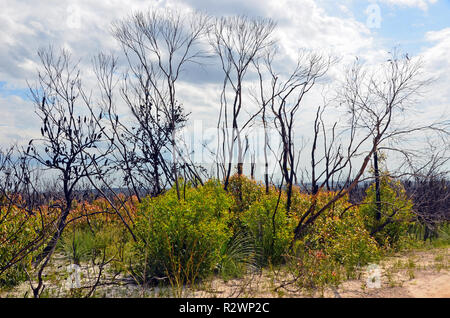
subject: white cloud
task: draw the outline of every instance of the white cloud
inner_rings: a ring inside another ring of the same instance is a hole
[[[351,18],[346,19],[331,17],[312,0],[296,1],[284,0],[280,1],[272,0],[262,3],[256,0],[244,1],[236,0],[217,3],[200,0],[174,0],[158,1],[150,3],[137,0],[119,1],[115,0],[103,1],[74,0],[61,2],[45,0],[36,5],[27,1],[0,0],[2,9],[0,13],[0,26],[3,35],[0,39],[0,77],[10,88],[27,89],[26,79],[32,82],[36,77],[37,61],[37,49],[51,44],[56,48],[64,47],[69,49],[76,58],[82,58],[82,69],[89,67],[91,57],[101,51],[109,52],[117,49],[118,45],[108,31],[112,21],[126,16],[133,11],[147,9],[150,5],[175,8],[185,11],[191,8],[218,14],[234,14],[247,13],[271,17],[280,23],[277,34],[283,50],[293,60],[299,48],[326,49],[340,55],[356,55],[371,49],[373,40],[367,27]],[[216,113],[215,107],[207,107],[207,104],[214,105],[218,104],[217,95],[208,84],[211,79],[211,74],[200,73],[200,77],[205,78],[206,86],[212,90],[207,99],[200,97],[205,95],[205,85],[197,91],[193,84],[183,84],[189,88],[190,93],[186,94],[184,104],[195,116],[195,111],[199,111],[198,117],[208,117],[205,113],[209,111],[211,118]],[[11,97],[0,99],[0,111],[14,117],[18,110],[11,106]],[[91,72],[84,71],[84,82],[90,84],[94,83]],[[14,101],[13,105],[22,104],[32,108],[32,103],[22,99]],[[10,124],[19,136],[21,128],[15,124]],[[4,142],[6,134],[4,128],[0,133]]]
[[[433,44],[431,47],[424,49],[421,55],[424,63],[425,72],[435,80],[431,87],[429,92],[426,97],[427,104],[430,110],[434,110],[435,115],[442,114],[443,112],[447,112],[447,116],[450,116],[450,75],[448,71],[450,68],[450,61],[448,57],[450,50],[450,28],[446,28],[438,31],[431,31],[426,33],[425,39]]]
[[[277,20],[280,18],[284,21],[280,25],[277,33],[283,48],[290,54],[295,55],[300,47],[306,48],[323,50],[325,49],[340,55],[350,55],[360,54],[368,49],[372,48],[373,41],[370,30],[362,23],[350,18],[344,19],[327,15],[324,9],[318,6],[317,2],[310,0],[299,1],[291,0],[270,1],[266,7],[266,15]]]
[[[51,44],[57,47],[68,47],[75,56],[83,58],[83,69],[89,65],[91,57],[101,51],[109,52],[118,49],[117,44],[109,33],[110,23],[115,19],[125,17],[133,11],[146,9],[150,5],[171,7],[181,10],[197,9],[206,11],[212,14],[237,14],[244,13],[269,17],[278,22],[278,30],[276,36],[279,40],[281,53],[286,57],[285,62],[286,68],[294,60],[300,47],[329,52],[342,58],[344,64],[359,56],[372,63],[384,59],[386,49],[381,46],[370,29],[363,23],[356,20],[342,3],[338,4],[328,2],[308,0],[268,0],[264,2],[257,0],[235,0],[216,2],[205,0],[165,0],[148,2],[136,0],[121,1],[115,0],[103,1],[73,0],[61,2],[45,0],[36,5],[26,1],[0,0],[0,26],[2,33],[0,40],[0,79],[7,82],[8,87],[26,89],[26,80],[36,79],[37,55],[37,48]],[[215,126],[219,99],[220,85],[213,83],[218,75],[200,71],[195,76],[190,75],[196,83],[180,82],[180,97],[193,119],[202,119]],[[0,145],[4,145],[18,136],[29,138],[35,129],[39,133],[39,124],[29,115],[33,110],[32,103],[16,96],[0,97],[0,111],[4,117],[0,119]],[[423,51],[428,71],[442,79],[439,89],[443,92],[437,96],[432,96],[441,107],[450,101],[450,94],[448,90],[450,78],[445,72],[450,66],[447,56],[450,45],[450,29],[427,33],[427,40],[434,45]],[[437,0],[379,0],[390,4],[425,9]],[[313,109],[303,112],[301,118],[303,127],[312,120],[315,113]],[[324,5],[334,5],[337,11],[345,13],[345,17],[333,16],[324,9]],[[316,92],[309,100],[312,106],[321,101],[320,92]],[[93,86],[92,72],[85,72],[85,82]],[[331,74],[335,79],[341,70],[336,67]]]
[[[7,145],[14,143],[21,145],[25,144],[32,138],[38,137],[40,124],[37,117],[34,112],[34,106],[30,103],[28,103],[20,97],[16,96],[8,96],[4,97],[0,96],[0,107],[1,111],[0,124],[0,148]]]
[[[431,5],[437,2],[439,0],[379,0],[382,2],[392,5],[403,7],[415,7],[420,9],[424,11],[428,10],[429,5]]]

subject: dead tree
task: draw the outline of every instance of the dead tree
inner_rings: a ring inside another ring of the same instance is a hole
[[[180,192],[178,180],[179,175],[178,158],[179,152],[177,148],[176,133],[186,122],[187,116],[182,105],[178,100],[177,89],[177,84],[184,68],[191,64],[199,63],[205,55],[199,44],[208,27],[208,17],[201,14],[184,14],[167,10],[163,11],[153,10],[146,13],[139,12],[126,19],[113,23],[113,35],[121,44],[131,73],[126,79],[122,91],[123,97],[138,123],[134,137],[141,141],[141,153],[149,156],[143,160],[153,165],[151,176],[155,182],[156,192],[161,192],[160,178],[161,174],[176,187],[178,198],[180,198]],[[169,164],[163,153],[163,149],[167,150],[172,155],[172,162]]]
[[[104,129],[93,116],[92,109],[86,106],[81,80],[80,71],[77,63],[73,63],[69,53],[63,49],[59,55],[55,55],[54,50],[50,48],[38,52],[42,68],[38,75],[38,81],[35,87],[29,86],[35,104],[36,112],[42,123],[40,138],[30,140],[29,145],[25,153],[34,163],[41,166],[43,170],[56,174],[62,196],[62,200],[55,230],[50,240],[35,261],[36,267],[43,261],[39,271],[37,287],[33,288],[35,297],[39,295],[42,288],[42,271],[49,261],[61,236],[72,208],[76,188],[82,180],[89,176],[93,176],[103,172],[97,169],[106,160],[107,152],[100,153],[96,150],[102,145]],[[93,157],[85,157],[85,153],[91,153]]]
[[[48,202],[48,178],[44,181],[39,170],[32,166],[28,157],[15,147],[11,147],[4,151],[0,149],[0,250],[9,249],[9,252],[3,253],[0,262],[0,277],[3,275],[8,275],[8,269],[21,264],[25,258],[32,256],[48,241],[56,220],[42,210],[42,205]],[[15,246],[17,241],[22,244],[12,251],[10,246]]]
[[[326,210],[356,187],[358,183],[367,178],[366,171],[370,161],[374,154],[380,147],[401,136],[409,135],[429,129],[431,125],[417,125],[413,126],[405,121],[403,116],[430,81],[424,77],[420,61],[412,60],[407,55],[399,57],[395,55],[375,69],[363,66],[358,59],[347,73],[346,78],[338,95],[340,105],[346,108],[348,116],[348,127],[328,144],[328,148],[332,149],[331,156],[326,160],[319,159],[315,162],[322,162],[321,167],[315,166],[322,171],[315,174],[311,181],[319,190],[323,188],[331,178],[339,176],[339,180],[332,198],[322,206],[318,207],[314,198],[310,207],[301,217],[295,231],[295,238],[299,238],[307,226],[312,223]],[[323,137],[330,134],[330,130],[324,129],[315,129],[315,135]],[[313,149],[311,156],[318,156],[318,151]],[[334,135],[335,128],[331,129]],[[323,162],[327,163],[324,168]],[[401,118],[403,123],[399,124]],[[333,123],[331,127],[336,127]]]
[[[272,81],[269,89],[265,84],[265,80],[263,75],[264,71],[259,60],[253,61],[259,79],[259,83],[258,87],[253,94],[253,97],[258,105],[261,107],[261,119],[264,132],[264,142],[263,146],[264,164],[264,181],[266,194],[269,194],[269,154],[268,154],[270,145],[269,130],[272,125],[269,123],[274,120],[270,115],[271,106],[274,102],[276,81]],[[272,65],[275,50],[270,48],[266,50],[263,60],[266,67]],[[267,94],[268,90],[270,93],[268,97]]]
[[[233,155],[237,146],[237,175],[243,175],[244,139],[243,132],[262,109],[251,112],[249,100],[246,100],[243,93],[244,83],[251,71],[252,63],[259,58],[262,52],[273,44],[271,37],[275,24],[271,19],[251,18],[244,16],[236,16],[234,17],[222,17],[216,19],[209,33],[209,40],[215,54],[219,58],[224,77],[220,105],[220,110],[217,127],[221,134],[222,141],[219,137],[218,151],[223,150],[217,155],[223,163],[222,167],[223,171],[224,188],[227,189],[232,169]],[[245,112],[250,113],[249,117],[243,120],[241,115]],[[222,149],[219,143],[222,142]]]
[[[417,229],[419,233],[415,233],[425,240],[430,239],[439,235],[439,224],[450,221],[450,186],[448,178],[450,171],[448,167],[450,160],[449,152],[450,148],[450,144],[448,138],[440,143],[435,139],[429,141],[428,147],[424,147],[424,153],[420,156],[407,156],[408,173],[403,175],[402,179],[407,195],[413,200],[413,212],[415,213],[417,220],[423,227]]]
[[[265,66],[264,69],[256,62],[256,67],[258,71],[260,84],[259,87],[260,104],[263,109],[263,116],[265,116],[266,108],[270,108],[271,113],[274,118],[274,125],[280,137],[282,146],[281,156],[279,160],[281,172],[286,184],[287,194],[287,202],[286,207],[288,212],[290,210],[293,184],[296,177],[296,154],[294,130],[298,122],[298,111],[303,103],[305,97],[315,85],[320,78],[324,76],[333,62],[332,58],[313,53],[301,52],[298,57],[297,62],[291,73],[286,76],[275,71],[273,63],[273,55],[269,52],[264,61]],[[315,139],[313,147],[317,146]],[[265,117],[262,122],[266,125]],[[269,84],[263,83],[267,80]]]
[[[119,85],[119,79],[114,75],[119,72],[118,68],[117,57],[113,56],[109,56],[101,53],[93,59],[93,68],[97,79],[98,87],[100,94],[100,107],[104,114],[103,122],[107,127],[104,133],[112,149],[109,158],[109,167],[113,170],[115,175],[120,175],[124,183],[116,185],[127,188],[130,195],[136,195],[140,203],[141,195],[158,191],[159,187],[152,182],[148,184],[137,177],[139,175],[135,170],[137,164],[136,155],[138,144],[134,137],[133,128],[123,124],[119,117],[119,113],[117,109],[117,89]],[[104,185],[109,186],[111,182],[103,182]],[[150,172],[146,171],[146,175],[151,176]],[[106,181],[103,177],[101,181]]]
[[[358,124],[361,129],[367,130],[374,130],[373,139],[378,134],[383,133],[383,137],[379,141],[373,154],[373,166],[376,191],[376,203],[380,212],[380,200],[381,192],[380,185],[379,150],[400,152],[404,155],[408,155],[407,151],[400,146],[393,146],[393,144],[400,144],[401,140],[418,132],[423,133],[430,131],[440,134],[449,135],[445,123],[440,122],[420,123],[415,123],[405,119],[410,113],[415,101],[423,92],[423,88],[431,83],[431,79],[425,77],[422,71],[422,61],[418,58],[411,59],[408,55],[400,56],[395,50],[380,71],[368,74],[367,70],[362,70],[361,65],[356,62],[351,72],[352,79],[348,78],[347,87],[351,92],[347,99],[350,110],[357,112],[360,119]],[[390,124],[382,131],[383,121]],[[415,156],[410,151],[409,156]],[[376,218],[381,218],[378,212]]]

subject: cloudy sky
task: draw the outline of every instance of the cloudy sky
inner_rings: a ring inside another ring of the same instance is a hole
[[[39,125],[34,114],[34,107],[28,96],[27,81],[33,82],[36,78],[37,60],[37,50],[48,45],[67,48],[87,66],[92,57],[100,52],[114,52],[118,50],[118,45],[109,33],[111,21],[125,17],[133,11],[146,9],[150,6],[176,8],[182,10],[201,10],[215,16],[241,14],[273,18],[277,23],[276,36],[283,54],[293,59],[300,48],[324,50],[340,57],[344,65],[359,56],[371,63],[379,62],[386,58],[386,53],[394,47],[415,56],[423,56],[426,71],[437,80],[422,101],[416,115],[425,119],[441,114],[450,108],[450,0],[346,0],[342,1],[322,0],[192,0],[100,0],[96,1],[80,0],[58,1],[54,0],[27,1],[23,0],[0,0],[0,147],[15,142],[23,142],[39,133]],[[195,118],[206,119],[216,115],[218,100],[217,80],[206,67],[179,84],[184,88],[180,97]],[[339,72],[341,64],[332,72]]]

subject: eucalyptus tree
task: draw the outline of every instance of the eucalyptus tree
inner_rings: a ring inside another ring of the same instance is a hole
[[[259,78],[259,90],[256,96],[262,108],[262,118],[264,126],[266,126],[266,113],[269,111],[274,120],[274,126],[278,133],[280,138],[282,148],[279,160],[281,174],[287,186],[287,210],[290,211],[293,184],[296,179],[296,169],[298,162],[294,131],[298,128],[299,120],[302,116],[301,109],[304,104],[305,97],[314,87],[319,79],[325,76],[330,66],[334,61],[332,57],[304,51],[299,52],[296,63],[288,74],[284,74],[277,71],[274,61],[274,51],[268,51],[262,64],[256,62],[255,64]],[[266,184],[268,183],[267,168],[266,166]],[[313,149],[316,141],[314,140]]]
[[[399,56],[393,53],[388,60],[376,66],[364,64],[358,59],[347,71],[345,78],[338,92],[337,100],[341,109],[345,109],[347,113],[347,121],[346,128],[340,132],[336,132],[337,122],[333,123],[331,127],[324,126],[323,113],[318,111],[314,127],[314,140],[324,140],[328,137],[328,142],[324,143],[326,149],[314,162],[313,168],[319,170],[311,181],[319,189],[326,187],[328,182],[333,178],[338,178],[332,197],[318,208],[316,200],[312,201],[310,208],[302,215],[295,230],[295,237],[299,238],[304,232],[305,228],[312,223],[338,200],[344,197],[362,181],[367,179],[366,172],[372,158],[378,159],[375,155],[378,150],[401,137],[431,129],[448,135],[448,129],[441,125],[412,123],[405,120],[405,115],[412,107],[430,82],[425,73],[420,59],[412,59],[407,55]],[[311,154],[311,161],[318,155],[317,148],[313,146]],[[375,203],[380,204],[379,193]],[[381,217],[379,208],[377,218]],[[378,173],[375,178],[380,178]]]
[[[178,97],[177,88],[185,69],[191,64],[198,64],[206,56],[206,52],[203,48],[201,40],[208,30],[209,24],[209,17],[199,13],[182,13],[170,10],[150,10],[146,12],[138,12],[125,19],[117,21],[113,24],[112,31],[114,36],[121,45],[129,68],[129,72],[122,89],[122,96],[138,123],[135,134],[141,142],[141,154],[145,154],[147,158],[137,158],[151,163],[152,169],[151,176],[154,181],[155,192],[161,192],[161,174],[176,187],[178,198],[180,198],[178,157],[180,157],[180,151],[177,146],[176,132],[185,125],[188,115]],[[168,150],[172,157],[169,164],[163,150]],[[195,172],[193,167],[189,166],[191,172],[198,176]]]
[[[209,42],[219,60],[224,76],[220,102],[220,109],[217,127],[221,134],[217,155],[222,163],[224,186],[226,190],[232,169],[233,155],[237,147],[237,175],[243,175],[244,145],[245,138],[243,132],[252,122],[255,117],[262,111],[259,107],[253,114],[250,109],[251,99],[245,98],[244,89],[244,83],[252,72],[253,62],[260,58],[265,49],[271,47],[274,43],[271,37],[276,23],[270,19],[258,18],[252,18],[245,16],[233,16],[216,18],[209,32]],[[241,115],[245,113],[250,114],[245,118]]]

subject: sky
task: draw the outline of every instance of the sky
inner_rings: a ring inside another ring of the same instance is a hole
[[[0,148],[15,142],[21,144],[39,135],[39,124],[29,95],[28,84],[36,80],[38,64],[37,49],[51,45],[57,48],[66,48],[77,58],[81,60],[81,67],[89,68],[91,58],[100,52],[119,52],[119,46],[110,33],[111,22],[125,17],[134,11],[147,9],[151,7],[185,10],[200,10],[215,16],[244,14],[271,18],[277,22],[276,36],[280,49],[288,61],[293,60],[299,49],[310,49],[329,52],[340,58],[340,62],[331,72],[331,77],[335,76],[357,56],[370,63],[382,62],[394,47],[413,56],[419,56],[423,59],[426,72],[436,80],[418,104],[415,121],[424,121],[448,114],[450,99],[450,0],[345,0],[341,1],[317,0],[155,0],[148,1],[128,0],[104,0],[100,1],[76,0],[59,1],[55,0],[26,1],[22,0],[0,0]],[[217,115],[220,81],[216,74],[207,67],[190,74],[180,81],[180,98],[193,119],[214,122]],[[313,122],[314,111],[304,113],[302,122]],[[88,72],[87,83],[91,83]]]

